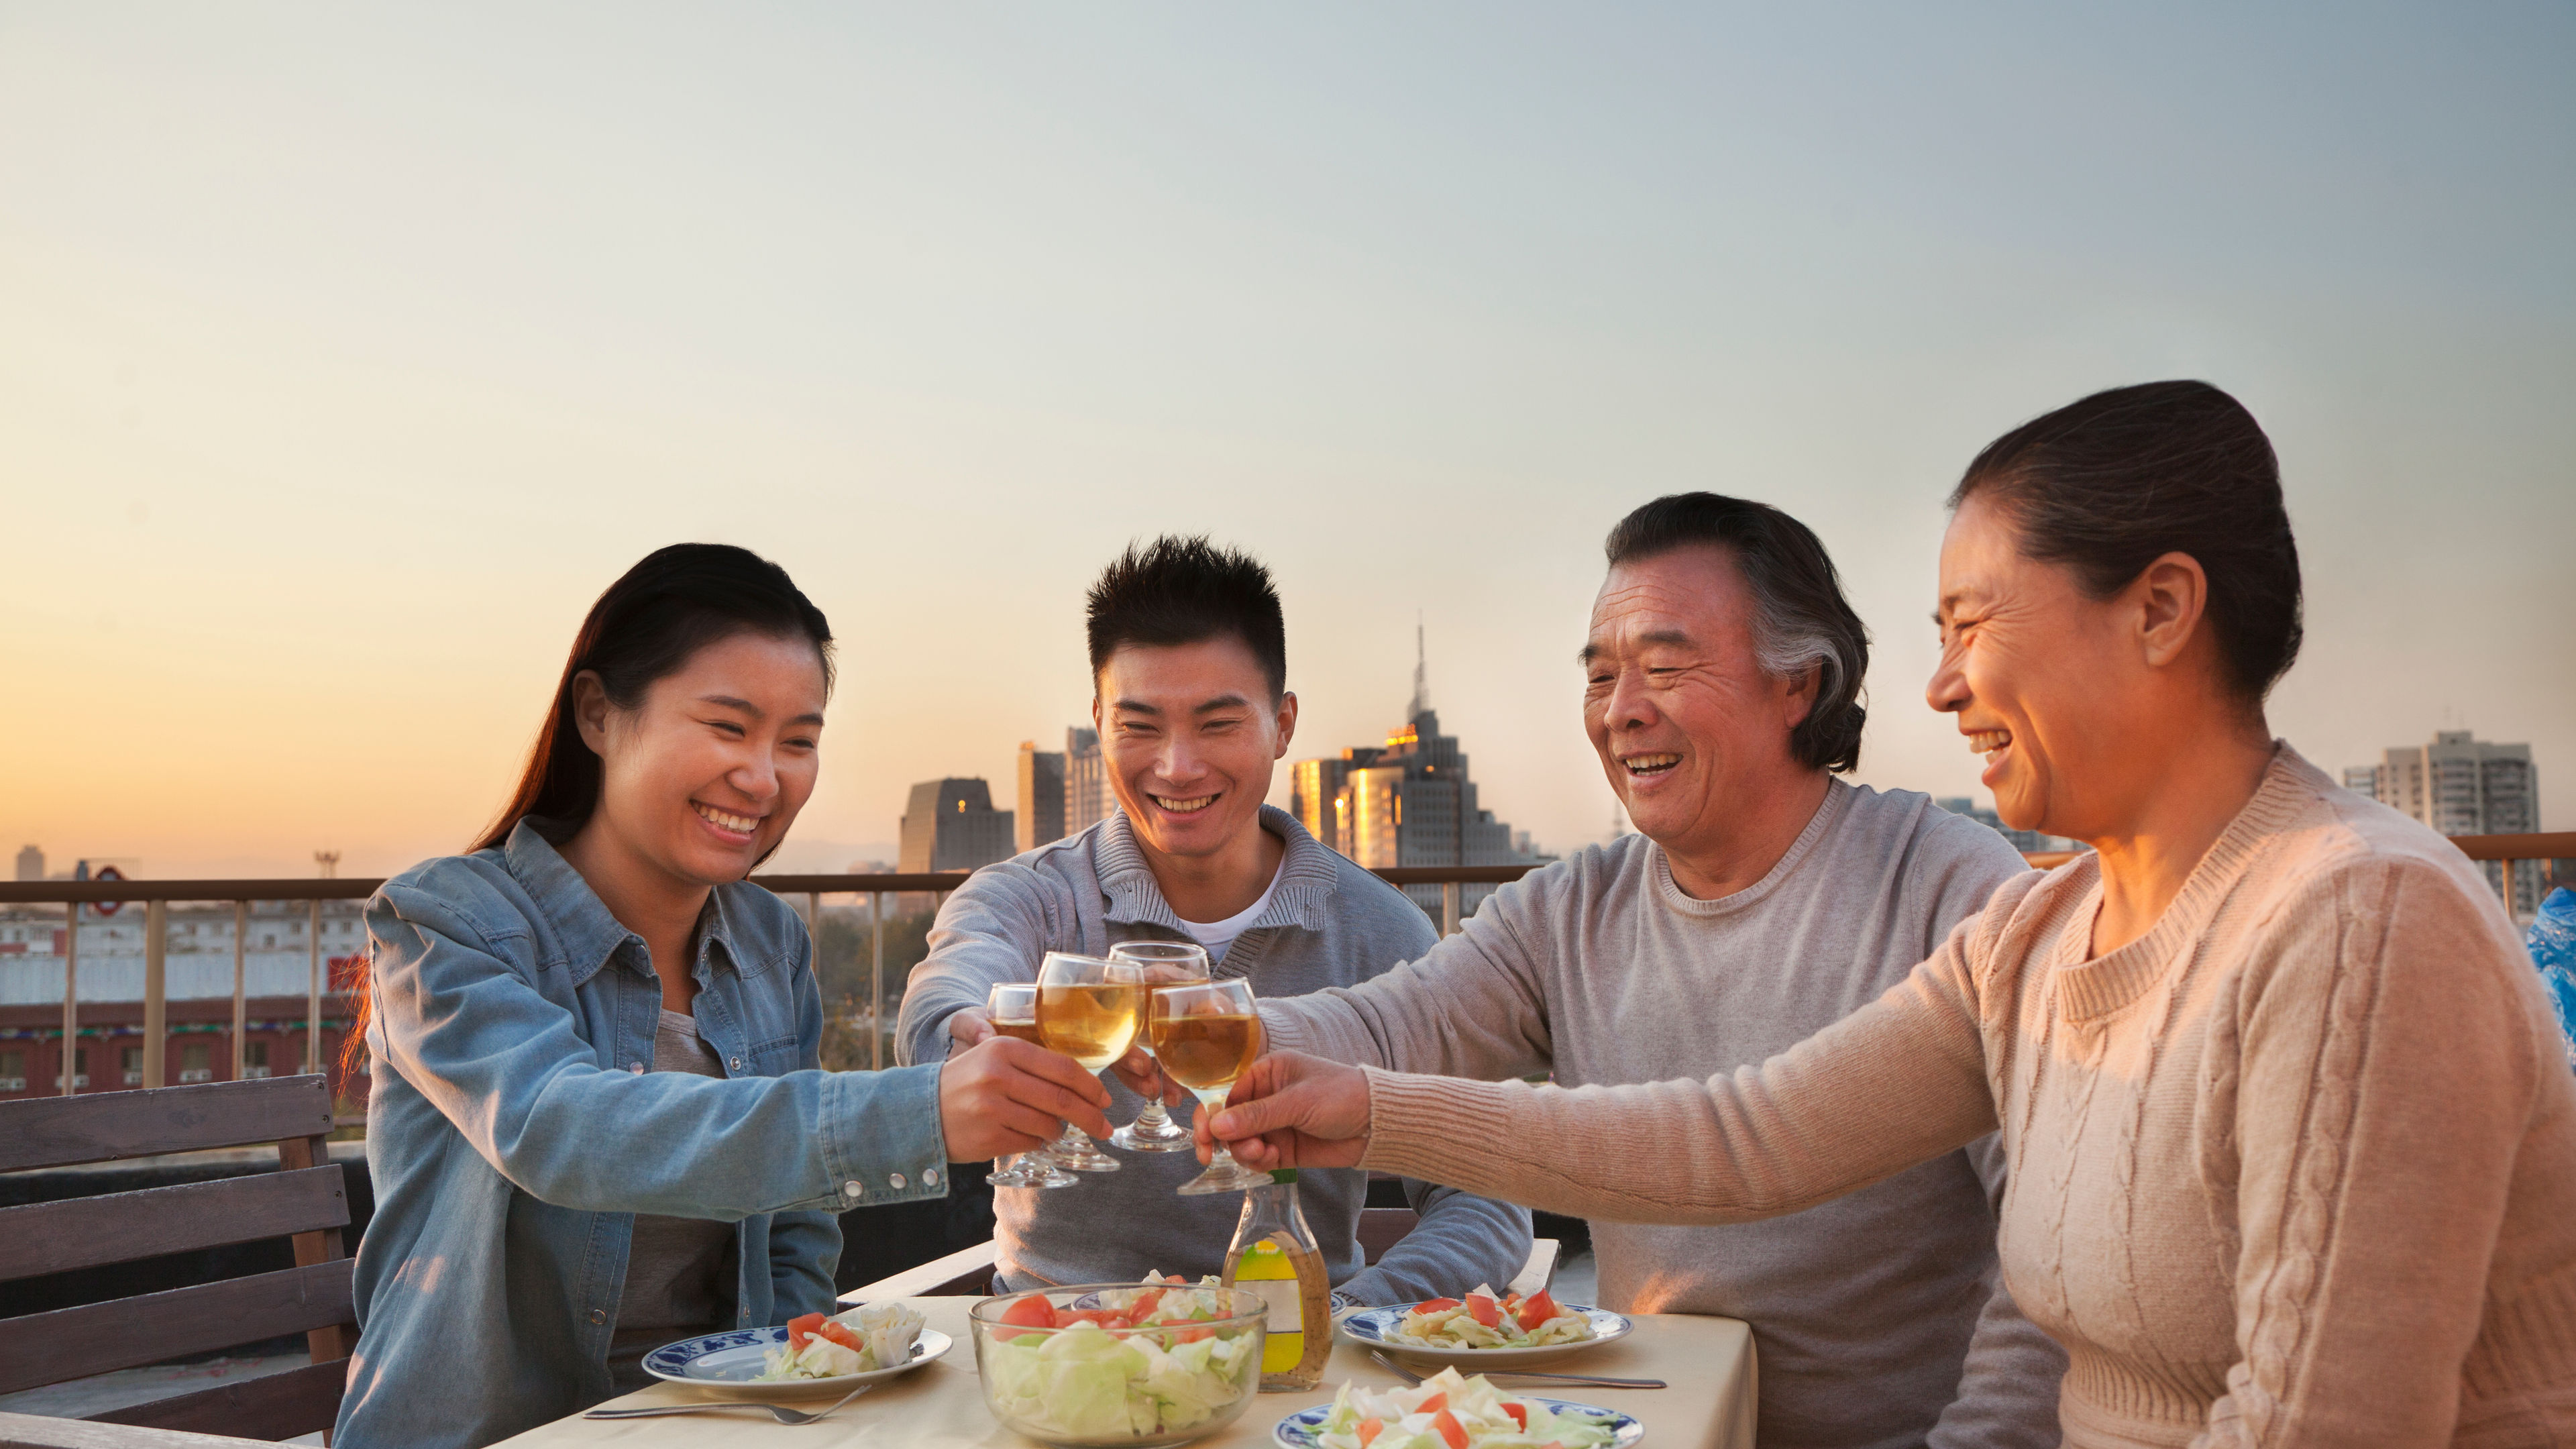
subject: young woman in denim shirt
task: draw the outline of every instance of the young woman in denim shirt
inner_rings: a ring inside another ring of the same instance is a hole
[[[678,545],[651,554],[602,594],[582,626],[516,795],[472,854],[431,860],[389,881],[367,906],[372,958],[362,1039],[373,1063],[367,1152],[378,1206],[355,1263],[359,1338],[333,1443],[345,1449],[471,1449],[585,1408],[615,1393],[643,1348],[703,1331],[770,1324],[832,1307],[840,1210],[944,1195],[944,1164],[1039,1147],[1064,1118],[1105,1134],[1106,1089],[1063,1057],[1000,1038],[941,1064],[863,1074],[818,1070],[823,1013],[806,930],[788,906],[743,878],[780,843],[813,788],[831,668],[828,624],[779,567],[732,546]]]

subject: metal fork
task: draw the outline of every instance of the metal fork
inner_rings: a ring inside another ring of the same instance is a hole
[[[1507,1368],[1496,1368],[1482,1371],[1489,1377],[1536,1379],[1559,1384],[1638,1389],[1662,1389],[1669,1386],[1665,1380],[1558,1374]],[[1371,1349],[1369,1357],[1379,1365],[1403,1379],[1410,1385],[1420,1385],[1424,1380],[1424,1376],[1404,1366],[1380,1350]]]
[[[858,1387],[826,1409],[811,1412],[789,1409],[773,1403],[756,1403],[745,1401],[727,1401],[619,1409],[594,1409],[582,1415],[586,1419],[614,1420],[666,1416],[745,1407],[765,1408],[779,1424],[793,1426],[811,1424],[829,1415],[852,1400],[873,1390],[879,1384],[873,1382]]]

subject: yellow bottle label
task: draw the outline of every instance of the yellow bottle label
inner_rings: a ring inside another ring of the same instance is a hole
[[[1265,1240],[1249,1246],[1237,1262],[1235,1274],[1236,1285],[1261,1297],[1268,1311],[1262,1369],[1267,1374],[1293,1369],[1304,1357],[1302,1300],[1293,1264],[1275,1241]]]

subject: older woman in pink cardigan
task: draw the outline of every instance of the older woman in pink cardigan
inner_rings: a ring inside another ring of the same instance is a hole
[[[1782,1055],[1711,1080],[1572,1090],[1384,1073],[1285,1054],[1259,1062],[1211,1129],[1253,1165],[1359,1163],[1562,1212],[1625,1221],[1713,1224],[1794,1212],[2001,1129],[2011,1167],[1999,1251],[2013,1298],[2070,1353],[2060,1412],[2068,1445],[2576,1445],[2576,1090],[2528,963],[2494,894],[2458,851],[2423,826],[2339,787],[2268,731],[2262,703],[2301,641],[2299,569],[2269,441],[2238,402],[2206,384],[2177,381],[2103,392],[2012,431],[1978,456],[1953,495],[1936,611],[1944,648],[1927,697],[1957,719],[2008,824],[2089,840],[2093,853],[2009,883],[1895,991]]]

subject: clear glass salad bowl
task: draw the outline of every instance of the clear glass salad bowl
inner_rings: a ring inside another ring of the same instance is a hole
[[[1186,1443],[1222,1429],[1239,1417],[1258,1394],[1268,1309],[1260,1297],[1242,1289],[1130,1283],[1074,1285],[982,1299],[969,1310],[979,1381],[988,1409],[1008,1428],[1043,1443],[1070,1449],[1144,1449]]]

